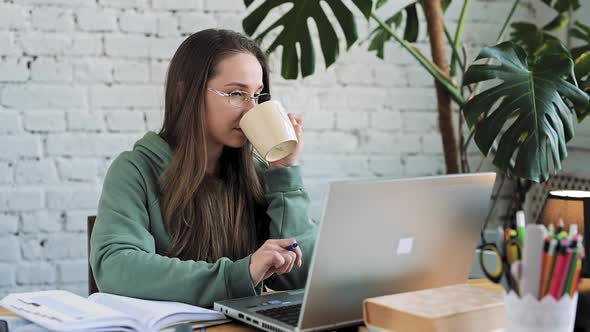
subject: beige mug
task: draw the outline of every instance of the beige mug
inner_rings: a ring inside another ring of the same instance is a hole
[[[257,105],[248,111],[242,118],[239,123],[241,129],[256,150],[266,161],[271,162],[279,160],[291,154],[295,149],[298,143],[294,128],[289,118],[281,103],[275,100],[271,100]]]

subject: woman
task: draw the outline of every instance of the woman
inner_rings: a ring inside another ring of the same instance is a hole
[[[270,99],[267,65],[264,54],[254,42],[235,32],[209,29],[193,34],[181,44],[170,63],[166,86],[164,123],[160,133],[149,132],[135,144],[133,150],[124,152],[114,160],[105,178],[96,221],[91,240],[90,262],[100,291],[145,299],[178,301],[203,306],[210,306],[217,300],[260,294],[263,283],[274,290],[304,287],[317,228],[308,219],[309,195],[304,191],[297,161],[303,145],[301,115],[290,114],[299,142],[295,152],[281,160],[266,165],[253,159],[252,148],[239,127],[239,119],[256,104]],[[295,243],[299,245],[293,250],[284,249]]]

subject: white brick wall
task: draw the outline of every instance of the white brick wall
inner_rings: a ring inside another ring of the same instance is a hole
[[[0,191],[0,210],[10,212],[32,211],[44,208],[43,203],[43,192],[41,188],[33,188],[27,187],[15,188],[13,185],[8,187],[3,187]]]
[[[6,59],[0,60],[0,82],[22,82],[26,81],[29,77],[29,73],[27,67],[28,58],[8,58]]]
[[[87,113],[71,112],[67,114],[67,130],[74,132],[78,131],[87,132],[100,132],[104,128],[103,113]]]
[[[23,115],[24,121],[24,127],[27,131],[34,132],[63,132],[66,128],[66,124],[65,113],[61,111],[44,111],[39,113],[35,112],[33,113],[26,113]]]
[[[17,29],[24,28],[26,23],[28,14],[25,8],[19,6],[4,4],[0,4],[0,29]]]
[[[144,83],[149,81],[149,64],[144,62],[132,61],[120,61],[115,64],[113,73],[115,82],[120,83]]]
[[[244,7],[241,0],[18,0],[0,5],[0,297],[9,292],[60,287],[80,293],[86,292],[86,217],[95,213],[105,172],[113,158],[126,149],[147,130],[158,130],[161,125],[165,75],[170,58],[183,39],[192,32],[213,27],[241,29]],[[312,216],[318,220],[327,181],[348,178],[415,176],[445,172],[435,107],[436,103],[433,81],[411,56],[394,43],[387,44],[384,62],[367,51],[365,43],[346,52],[341,49],[342,58],[327,71],[322,68],[323,60],[318,57],[317,73],[303,80],[287,82],[278,77],[280,54],[271,55],[273,96],[283,102],[289,111],[304,113],[306,148],[301,160],[312,199]],[[465,37],[471,50],[479,50],[479,45],[491,42],[512,2],[477,0],[472,4]],[[576,147],[587,148],[590,132],[587,125],[577,130]],[[460,10],[460,2],[454,2],[448,14],[451,30]],[[422,42],[417,45],[425,55],[430,55],[429,44]],[[576,166],[583,163],[582,153],[576,153]],[[369,28],[361,22],[361,39]],[[531,14],[525,7],[517,15],[526,16]],[[396,6],[397,2],[390,1],[387,6]]]
[[[8,289],[15,284],[15,280],[14,265],[12,264],[0,263],[0,287],[5,287],[3,288]]]
[[[87,280],[88,266],[88,262],[85,260],[74,260],[72,261],[66,261],[57,263],[57,278],[60,283],[65,283],[84,282]]]
[[[10,85],[6,87],[0,97],[4,106],[16,109],[32,109],[49,108],[53,107],[66,109],[86,107],[87,103],[86,88],[75,87],[67,85],[59,84],[52,85],[46,84],[31,83],[26,85]]]
[[[54,267],[50,264],[46,262],[33,262],[29,263],[21,263],[18,267],[16,273],[16,280],[18,284],[27,285],[32,285],[49,284],[55,282],[55,271]]]
[[[0,233],[3,234],[12,234],[17,232],[18,228],[18,223],[19,219],[17,215],[6,214],[2,214],[1,216],[0,214]]]
[[[21,129],[19,113],[15,111],[9,111],[5,110],[0,112],[0,135],[7,134],[15,134],[21,131]]]
[[[111,131],[119,132],[124,131],[132,131],[141,132],[145,131],[144,113],[139,111],[113,111],[106,114],[106,120],[107,128]]]
[[[64,61],[55,61],[54,59],[46,58],[39,58],[31,63],[31,78],[33,81],[44,82],[71,82],[72,80],[73,72],[71,63]]]
[[[50,184],[59,182],[55,165],[53,161],[49,159],[44,159],[42,160],[22,160],[17,163],[15,174],[16,174],[16,185],[39,184]]]
[[[104,31],[108,32],[113,31],[117,29],[117,11],[113,9],[105,9],[87,8],[76,10],[75,14],[77,22],[77,26],[84,31],[91,31],[95,32]]]
[[[134,11],[126,11],[119,16],[119,23],[121,30],[125,32],[136,33],[156,33],[158,25],[157,24],[157,18],[154,14],[144,13],[138,13]]]
[[[0,156],[0,160],[13,160],[22,157],[39,157],[41,154],[41,150],[40,137],[29,135],[0,135],[0,144],[3,148],[2,153]]]
[[[44,32],[30,31],[32,32],[27,32],[20,36],[20,41],[23,47],[23,49],[27,54],[42,55],[48,55],[48,56],[61,54],[65,53],[71,43],[71,36],[64,33],[55,33],[51,32],[43,33]]]
[[[71,10],[53,7],[39,7],[32,10],[31,23],[34,29],[45,31],[72,31],[74,27],[74,21]]]
[[[0,261],[5,262],[15,262],[19,260],[20,256],[18,241],[17,236],[4,236],[0,237],[0,252],[4,253],[0,257]]]
[[[62,227],[62,221],[61,212],[55,211],[37,211],[33,212],[21,213],[21,230],[25,233],[50,233],[60,231]]]

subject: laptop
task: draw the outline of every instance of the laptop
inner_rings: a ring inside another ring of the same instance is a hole
[[[480,173],[403,179],[335,182],[330,184],[324,204],[319,232],[305,288],[281,293],[220,301],[214,303],[214,309],[222,312],[228,316],[260,329],[274,332],[324,330],[361,324],[363,319],[362,302],[366,298],[462,283],[467,281],[480,231],[489,208],[491,195],[495,180],[495,173]]]

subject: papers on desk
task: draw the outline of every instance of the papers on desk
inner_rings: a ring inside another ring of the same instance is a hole
[[[208,325],[222,324],[228,321],[223,314],[215,311],[181,303],[161,301],[150,301],[102,293],[95,293],[87,299],[66,291],[56,290],[35,292],[10,294],[0,301],[1,306],[41,326],[51,330],[68,332],[72,331],[159,331],[181,323],[189,323],[198,322]]]

